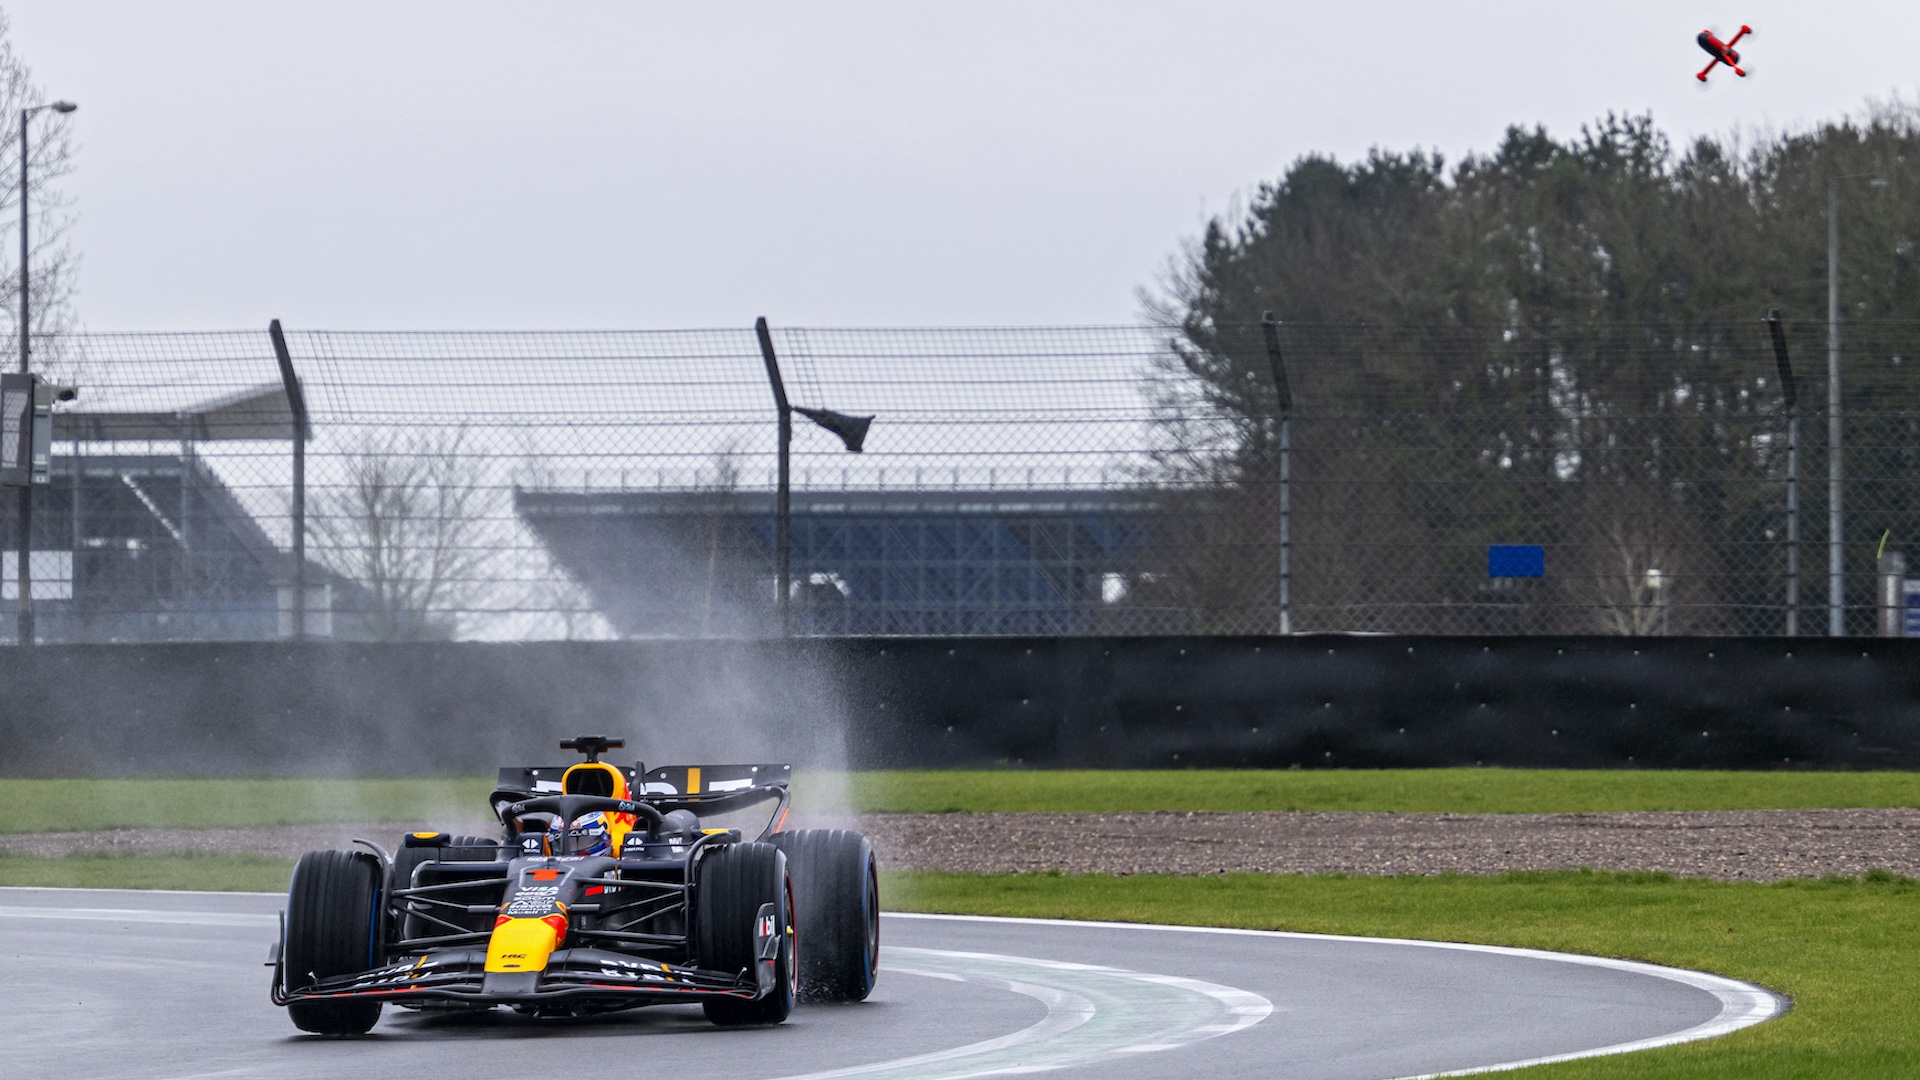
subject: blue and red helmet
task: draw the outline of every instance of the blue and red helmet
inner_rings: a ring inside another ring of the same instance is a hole
[[[611,855],[612,851],[612,837],[603,813],[596,812],[583,815],[567,824],[556,819],[548,831],[549,850],[555,856]]]

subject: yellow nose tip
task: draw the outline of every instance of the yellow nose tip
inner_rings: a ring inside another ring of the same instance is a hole
[[[561,917],[501,918],[491,935],[484,971],[543,971],[550,955],[558,945],[566,924]]]

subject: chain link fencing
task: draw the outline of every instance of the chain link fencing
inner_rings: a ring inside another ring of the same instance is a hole
[[[788,625],[800,635],[1013,635],[1297,633],[1771,635],[1828,633],[1834,580],[1845,634],[1873,634],[1880,610],[1875,556],[1920,542],[1920,409],[1915,409],[1920,323],[1850,323],[1843,329],[1839,483],[1831,482],[1825,325],[1785,326],[1798,397],[1790,409],[1765,324],[1679,327],[1619,323],[1543,328],[1248,326],[772,330],[768,337],[793,406],[875,418],[859,452],[800,415],[791,438]],[[287,332],[310,420],[303,501],[294,500],[294,419],[268,332],[68,335],[35,352],[81,395],[57,410],[52,482],[33,488],[32,596],[40,641],[338,640],[759,636],[779,634],[778,415],[759,338],[745,328],[689,331],[466,333]],[[1545,560],[1541,577],[1490,577],[1490,545],[1538,545]],[[8,496],[0,632],[14,628],[18,512]],[[304,514],[304,561],[293,557],[296,510]],[[1841,491],[1836,537],[1829,491]]]

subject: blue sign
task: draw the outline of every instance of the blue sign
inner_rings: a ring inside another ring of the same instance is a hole
[[[1490,545],[1488,549],[1488,576],[1495,578],[1544,578],[1544,548],[1540,545]]]
[[[1920,637],[1920,579],[1909,578],[1904,580],[1903,637]]]

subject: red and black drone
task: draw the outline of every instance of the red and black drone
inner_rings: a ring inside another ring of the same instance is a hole
[[[1714,58],[1695,76],[1704,84],[1715,66],[1723,63],[1732,68],[1738,76],[1745,77],[1747,72],[1738,66],[1740,55],[1733,47],[1743,38],[1753,32],[1751,27],[1742,25],[1737,33],[1728,41],[1722,42],[1709,30],[1703,30],[1696,39],[1701,48]]]

